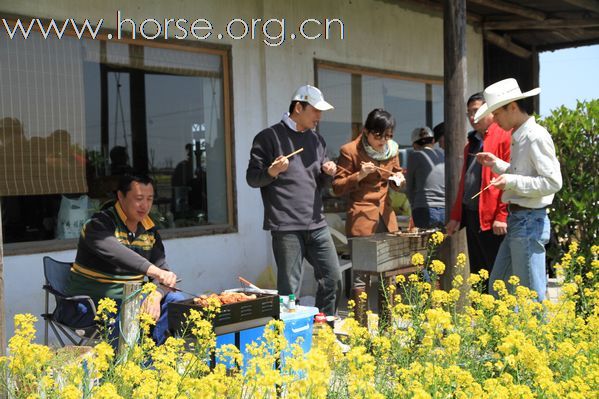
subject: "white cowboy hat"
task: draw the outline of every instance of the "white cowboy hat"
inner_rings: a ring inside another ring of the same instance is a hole
[[[489,86],[484,90],[483,95],[485,99],[485,103],[479,108],[474,117],[474,122],[477,123],[482,118],[499,108],[514,101],[540,94],[540,88],[536,88],[524,93],[522,93],[516,80],[512,78],[508,78],[495,83]]]
[[[309,85],[305,85],[298,88],[294,93],[291,101],[307,102],[315,108],[321,111],[325,111],[330,110],[335,108],[331,104],[325,101],[321,91],[317,88],[313,86]]]

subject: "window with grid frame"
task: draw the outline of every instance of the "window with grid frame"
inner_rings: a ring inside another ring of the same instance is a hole
[[[0,101],[0,195],[2,199],[3,232],[5,243],[76,238],[82,223],[95,211],[111,203],[119,176],[125,173],[149,174],[156,181],[156,199],[151,215],[162,230],[185,228],[185,235],[214,230],[214,226],[234,226],[230,95],[230,51],[227,47],[209,48],[134,41],[123,43],[84,39],[68,36],[61,39],[45,39],[35,32],[26,39],[0,37],[0,87],[4,88]]]

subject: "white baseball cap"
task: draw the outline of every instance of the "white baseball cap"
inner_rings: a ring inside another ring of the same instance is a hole
[[[524,93],[522,93],[516,80],[512,78],[508,78],[495,83],[489,86],[484,90],[483,95],[485,99],[485,103],[479,108],[474,117],[474,122],[476,123],[484,117],[499,108],[514,101],[540,94],[540,88],[536,88]]]
[[[335,108],[331,104],[325,101],[321,91],[317,88],[313,86],[309,85],[305,85],[298,88],[295,92],[291,100],[294,101],[307,102],[315,108],[321,111],[325,111],[330,110]]]

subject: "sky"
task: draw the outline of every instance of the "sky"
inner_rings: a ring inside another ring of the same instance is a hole
[[[549,116],[551,110],[563,105],[569,108],[575,108],[577,100],[599,99],[599,45],[594,45],[549,52],[540,53],[540,85],[541,89],[540,100],[540,114],[544,117]],[[523,91],[529,88],[522,88]]]

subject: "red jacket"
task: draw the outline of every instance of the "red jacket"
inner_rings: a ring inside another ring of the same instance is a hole
[[[502,191],[493,186],[479,194],[479,215],[481,230],[484,231],[491,229],[494,221],[506,222],[507,218],[507,204],[501,202],[501,197]],[[492,123],[484,134],[482,151],[492,153],[504,161],[509,162],[510,158],[511,133],[500,128],[496,123]],[[464,154],[464,164],[462,168],[461,177],[457,197],[452,208],[450,219],[459,221],[462,220],[462,201],[464,193],[464,180],[467,164],[470,143],[465,145]],[[483,166],[481,174],[481,190],[488,185],[491,179],[497,176],[490,168]]]

